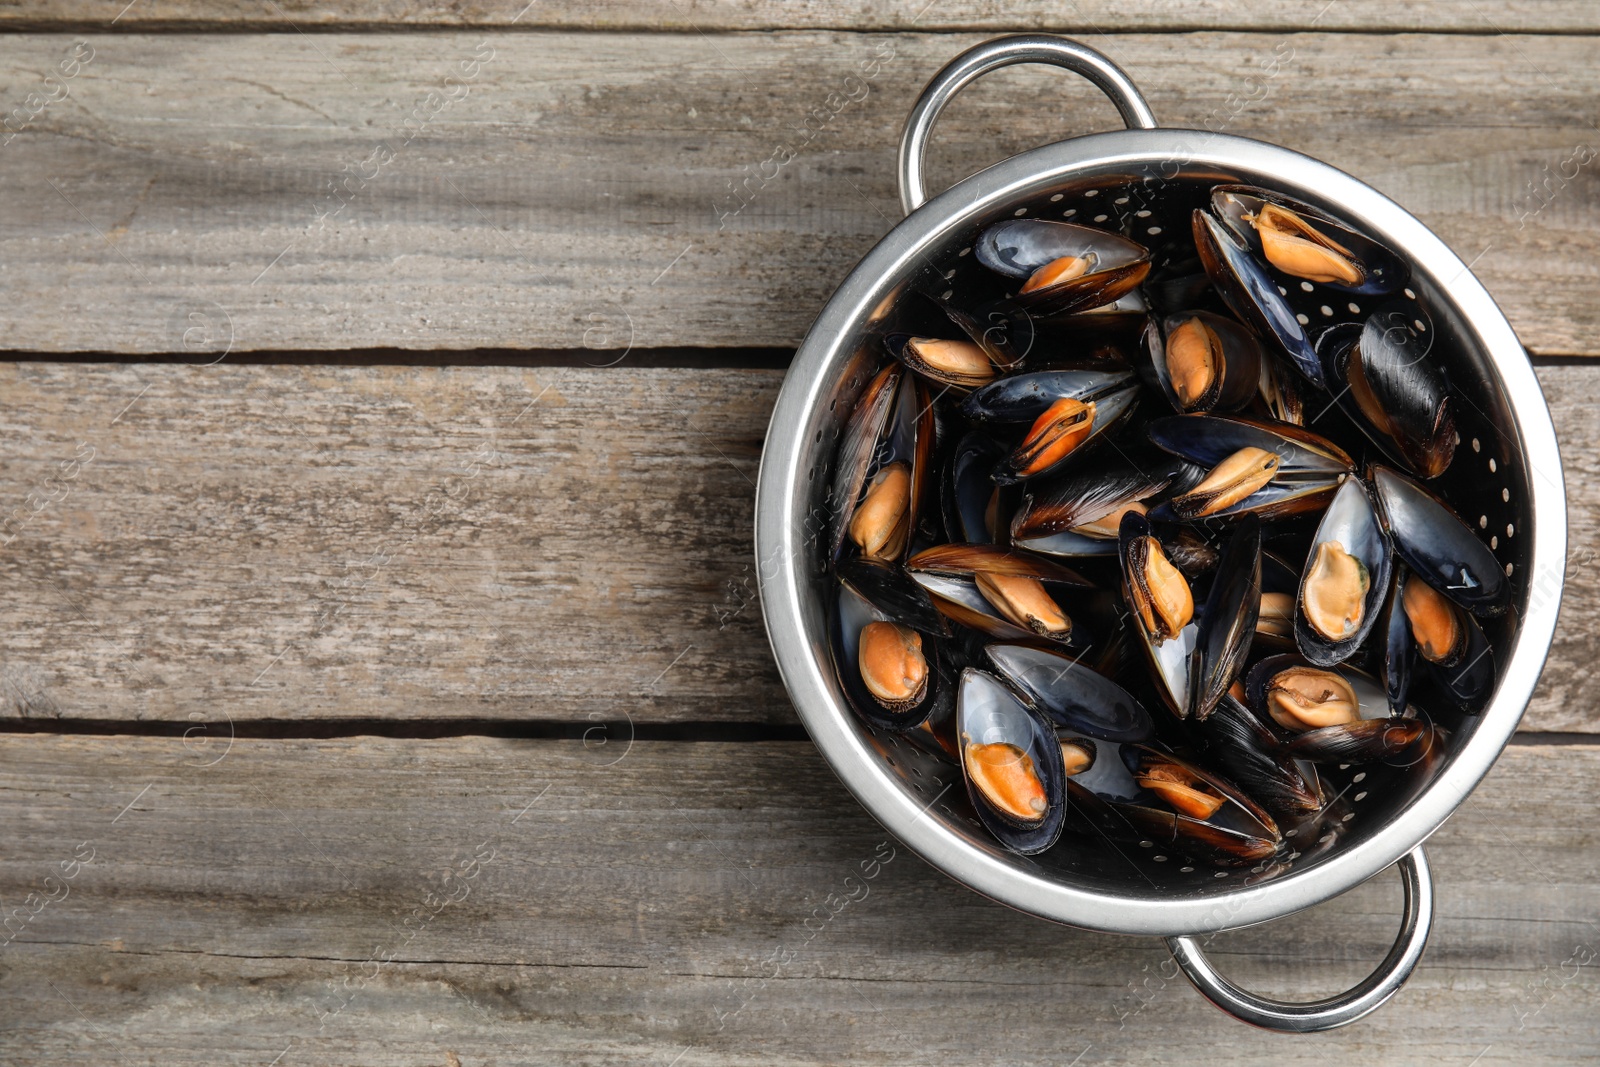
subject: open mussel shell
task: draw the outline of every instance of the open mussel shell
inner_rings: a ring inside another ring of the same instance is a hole
[[[993,643],[984,650],[995,671],[1049,718],[1058,731],[1114,742],[1144,741],[1155,731],[1149,713],[1124,688],[1070,656],[1029,646]]]
[[[918,375],[939,387],[962,391],[969,391],[993,382],[999,373],[988,353],[970,339],[955,339],[900,333],[885,337],[885,345],[890,355]]]
[[[1246,678],[1245,687],[1250,707],[1263,722],[1272,721],[1286,740],[1282,750],[1288,755],[1321,763],[1357,763],[1404,760],[1421,744],[1430,744],[1434,727],[1409,707],[1401,714],[1391,714],[1387,695],[1378,680],[1345,664],[1324,668],[1314,666],[1296,654],[1271,656],[1252,667]]]
[[[1301,576],[1299,571],[1274,553],[1263,551],[1261,561],[1261,591],[1253,647],[1277,651],[1295,650],[1294,622]]]
[[[1121,513],[1167,488],[1177,472],[1172,457],[1156,453],[1130,461],[1125,454],[1028,483],[1011,524],[1011,538],[1018,544],[1060,533],[1072,531],[1113,545],[1119,532]]]
[[[992,476],[998,485],[1014,484],[1059,471],[1088,451],[1131,414],[1139,399],[1139,389],[1134,385],[1085,404],[1074,400],[1063,400],[1039,417],[1018,446],[998,464]]]
[[[1434,680],[1440,693],[1461,711],[1477,714],[1492,694],[1496,683],[1495,660],[1491,646],[1474,616],[1400,567],[1386,605],[1385,645],[1380,651],[1381,676],[1393,707],[1403,707],[1416,671],[1423,670]]]
[[[1463,612],[1458,620],[1467,635],[1455,662],[1447,663],[1428,662],[1428,667],[1442,692],[1463,712],[1475,715],[1482,710],[1494,692],[1496,675],[1493,652],[1482,629],[1471,615]]]
[[[949,319],[986,352],[996,368],[1005,373],[1015,372],[1021,368],[1036,345],[1037,337],[1034,320],[1027,310],[1005,300],[987,305],[972,315],[951,305],[939,302]]]
[[[994,484],[991,473],[1009,451],[985,432],[975,430],[967,433],[957,442],[950,457],[948,471],[943,484],[943,504],[947,534],[953,539],[969,543],[992,543],[1003,530],[1000,503],[1001,489]]]
[[[1286,275],[1350,293],[1382,294],[1394,291],[1404,282],[1405,272],[1398,258],[1380,243],[1311,206],[1277,192],[1244,185],[1222,185],[1212,189],[1211,212],[1250,252]]]
[[[1008,849],[1021,855],[1034,855],[1054,845],[1063,829],[1067,805],[1066,778],[1061,749],[1055,731],[1038,711],[1032,709],[995,676],[970,667],[961,674],[957,699],[956,722],[961,766],[970,801],[985,827]]]
[[[978,261],[996,273],[1022,281],[1022,288],[1012,300],[1016,305],[1037,316],[1062,315],[1112,303],[1137,287],[1150,271],[1150,258],[1147,249],[1112,232],[1071,223],[1026,218],[1003,221],[983,230],[973,248]]]
[[[840,561],[836,568],[840,581],[892,620],[931,634],[950,636],[945,617],[937,610],[928,594],[901,567],[860,557]]]
[[[978,422],[1032,423],[1019,444],[995,466],[992,476],[997,484],[1010,484],[1052,472],[1096,442],[1131,414],[1139,398],[1138,382],[1130,368],[1104,365],[1091,368],[1077,367],[1034,372],[1002,378],[968,396],[961,409],[968,418]]]
[[[833,505],[829,553],[830,559],[837,558],[847,535],[848,527],[877,456],[879,444],[895,410],[895,402],[903,369],[897,364],[888,364],[874,376],[859,397],[842,433],[830,495]]]
[[[1492,617],[1505,613],[1511,594],[1506,574],[1490,550],[1448,505],[1413,480],[1376,463],[1368,468],[1379,519],[1395,551],[1412,573],[1461,606],[1479,617]]]
[[[1088,580],[1053,560],[1024,552],[980,544],[952,544],[930,547],[907,561],[907,568],[915,582],[929,594],[938,610],[951,620],[1001,641],[1043,641],[1074,648],[1087,647],[1092,641],[1081,621],[1059,600],[1062,589],[1090,587]]]
[[[1292,361],[1296,369],[1318,388],[1324,388],[1324,376],[1311,337],[1268,270],[1243,243],[1206,210],[1196,209],[1193,214],[1193,229],[1196,245],[1206,272],[1229,308],[1261,337],[1275,339]]]
[[[1277,733],[1231,695],[1225,694],[1208,717],[1191,723],[1190,729],[1206,755],[1246,793],[1282,823],[1294,823],[1320,810],[1325,802],[1321,781],[1314,766],[1283,754]]]
[[[852,711],[870,724],[896,732],[909,730],[927,721],[941,702],[951,701],[953,685],[943,664],[937,631],[923,631],[867,599],[846,580],[839,581],[830,624],[829,647],[835,671]]]
[[[1073,399],[1088,402],[1098,401],[1137,386],[1136,375],[1130,367],[1106,363],[1058,368],[1011,375],[1000,379],[968,396],[961,405],[961,413],[972,421],[983,423],[1032,423],[1060,399]]]
[[[1184,576],[1166,555],[1146,516],[1130,510],[1124,515],[1118,540],[1123,596],[1129,615],[1128,624],[1154,676],[1154,688],[1169,710],[1180,718],[1186,716],[1193,704],[1193,654],[1198,643],[1200,627],[1195,618],[1192,593]]]
[[[1173,754],[1142,744],[1123,744],[1118,753],[1141,792],[1131,800],[1103,798],[1124,825],[1122,837],[1164,844],[1190,857],[1221,866],[1253,865],[1276,854],[1282,841],[1274,818],[1237,786]]]
[[[992,382],[1002,374],[1020,370],[1036,339],[1032,317],[1024,310],[1006,302],[993,303],[974,315],[929,295],[911,294],[903,319],[903,329],[885,336],[885,346],[891,356],[938,388],[966,392]]]
[[[952,543],[931,547],[919,552],[906,561],[906,569],[913,573],[953,576],[970,576],[985,572],[994,574],[1029,577],[1040,581],[1070,586],[1091,587],[1093,582],[1057,561],[1018,549],[1003,548],[990,544],[976,543],[972,544]]]
[[[1181,413],[1200,411],[1231,412],[1245,407],[1258,394],[1262,354],[1259,342],[1249,330],[1229,318],[1204,311],[1187,311],[1149,319],[1141,339],[1142,354],[1152,377],[1175,410]]]
[[[1348,660],[1363,643],[1378,619],[1389,584],[1392,552],[1376,515],[1367,487],[1361,479],[1350,476],[1338,489],[1318,525],[1297,592],[1294,629],[1296,643],[1302,655],[1313,665],[1327,667]]]
[[[1374,311],[1362,325],[1348,324],[1328,329],[1317,342],[1330,388],[1341,408],[1356,426],[1391,459],[1425,480],[1437,477],[1450,466],[1457,443],[1448,381],[1432,353],[1435,331],[1417,304],[1396,303]]]
[[[1253,642],[1260,602],[1261,525],[1259,519],[1249,514],[1237,526],[1221,556],[1202,615],[1190,669],[1191,695],[1190,717],[1204,721],[1240,673]]]
[[[890,363],[869,384],[847,423],[840,446],[830,498],[834,503],[831,556],[836,559],[852,542],[861,555],[888,561],[900,559],[911,541],[932,463],[936,432],[936,413],[923,385],[913,376],[904,374],[899,365]]]
[[[1318,509],[1336,491],[1341,477],[1355,470],[1352,459],[1329,440],[1296,425],[1260,421],[1239,416],[1194,414],[1154,419],[1145,427],[1150,440],[1157,446],[1209,472],[1199,484],[1152,510],[1151,517],[1162,521],[1227,520],[1246,514],[1257,514],[1263,521]],[[1255,470],[1248,470],[1238,477],[1224,477],[1226,463],[1248,450],[1276,464],[1268,477],[1254,477]]]

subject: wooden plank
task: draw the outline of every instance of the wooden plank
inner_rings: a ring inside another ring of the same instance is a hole
[[[9,1062],[343,1064],[486,1063],[1082,1063],[1192,1062],[1195,1047],[1227,1047],[1232,1064],[1593,1062],[1600,1053],[1596,968],[1600,851],[1589,846],[1600,805],[1579,783],[1600,775],[1600,747],[1512,748],[1468,804],[1428,845],[1438,881],[1438,922],[1419,970],[1393,1003],[1357,1026],[1297,1043],[1253,1031],[1209,1008],[1166,967],[1160,942],[1082,933],[1027,918],[971,894],[892,844],[805,744],[640,744],[610,767],[592,761],[579,742],[240,741],[216,764],[173,739],[11,738],[0,774],[0,806],[8,829],[0,892],[12,925],[0,953],[1,1037]],[[1397,923],[1398,888],[1388,874],[1332,903],[1210,944],[1226,972],[1251,987],[1294,998],[1325,994],[1356,980],[1382,955]]]
[[[975,35],[830,33],[548,33],[92,35],[77,60],[68,35],[11,35],[0,63],[0,98],[13,108],[0,193],[0,274],[9,294],[0,344],[21,351],[190,352],[365,348],[542,348],[794,345],[848,268],[899,218],[892,177],[901,123],[919,87]],[[1271,139],[1338,163],[1416,211],[1477,269],[1535,352],[1579,354],[1599,352],[1600,302],[1589,265],[1600,258],[1600,225],[1588,187],[1597,136],[1587,116],[1600,88],[1592,41],[1582,37],[1197,33],[1106,35],[1094,39],[1141,83],[1163,122]],[[1110,108],[1088,86],[1055,72],[1014,70],[997,74],[956,101],[937,134],[933,178],[940,187],[1013,151],[1114,123]]]
[[[199,722],[330,719],[553,721],[617,720],[794,723],[759,618],[751,543],[753,480],[780,371],[635,368],[440,368],[0,363],[0,429],[8,446],[0,465],[0,580],[10,594],[0,605],[0,717]],[[1525,727],[1545,731],[1600,730],[1600,707],[1586,682],[1595,658],[1600,592],[1592,564],[1600,525],[1600,470],[1590,443],[1600,437],[1600,366],[1541,368],[1566,455],[1573,546],[1563,624]]]
[[[1020,0],[1002,5],[988,0],[883,0],[869,4],[853,0],[684,0],[664,5],[643,0],[589,0],[582,4],[528,3],[522,0],[433,3],[405,0],[356,3],[351,0],[286,0],[281,4],[175,2],[127,4],[112,0],[68,4],[57,0],[13,0],[0,9],[0,26],[80,26],[89,31],[113,23],[122,28],[179,27],[253,28],[454,27],[709,31],[722,30],[842,29],[860,31],[1043,30],[1097,34],[1122,30],[1165,31],[1199,29],[1268,30],[1421,31],[1474,33],[1594,31],[1600,24],[1592,7],[1575,0],[1521,0],[1486,8],[1466,0],[1438,0],[1400,5],[1371,0],[1282,0],[1267,6],[1240,0],[1176,0],[1154,4],[1087,0],[1067,5],[1040,0]]]

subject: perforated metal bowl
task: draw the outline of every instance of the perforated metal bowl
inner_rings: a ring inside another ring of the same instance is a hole
[[[1374,189],[1325,163],[1280,147],[1231,135],[1156,127],[1148,107],[1123,72],[1090,48],[1057,37],[1023,36],[988,42],[957,58],[930,82],[910,116],[901,150],[901,191],[908,214],[851,272],[821,312],[791,366],[769,425],[757,494],[756,539],[764,617],[784,682],[813,740],[850,791],[899,839],[933,865],[978,892],[1041,918],[1100,931],[1164,936],[1191,980],[1221,1007],[1257,1025],[1289,1030],[1325,1029],[1355,1020],[1394,994],[1420,957],[1431,920],[1432,887],[1420,846],[1480,782],[1514,731],[1533,690],[1551,641],[1563,582],[1566,518],[1561,465],[1548,410],[1526,354],[1502,313],[1462,261],[1418,220]],[[1130,214],[1135,236],[1188,225],[1190,213],[1219,182],[1267,186],[1350,221],[1401,255],[1413,268],[1413,286],[1435,315],[1439,351],[1459,395],[1457,460],[1439,484],[1504,565],[1512,586],[1512,610],[1488,630],[1503,668],[1490,706],[1452,733],[1444,768],[1419,788],[1393,775],[1354,795],[1356,816],[1334,848],[1298,858],[1280,875],[1193,867],[1150,846],[1130,859],[1059,847],[1033,859],[1006,853],[981,830],[968,805],[958,770],[852,716],[827,657],[825,541],[833,457],[841,430],[861,389],[884,358],[876,339],[893,326],[898,298],[911,287],[978,294],[996,285],[970,253],[976,234],[998,220],[1028,215],[1118,228]],[[1345,994],[1312,1004],[1280,1004],[1242,991],[1213,971],[1189,935],[1269,921],[1329,899],[1400,861],[1407,911],[1394,949],[1371,979]],[[923,204],[921,155],[934,120],[953,93],[988,70],[1019,62],[1046,62],[1082,73],[1110,95],[1132,129],[1069,139],[1011,157]]]

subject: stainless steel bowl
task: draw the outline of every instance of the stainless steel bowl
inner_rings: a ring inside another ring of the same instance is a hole
[[[988,41],[957,58],[929,83],[908,120],[900,158],[901,195],[908,214],[849,274],[817,318],[788,372],[768,430],[757,495],[756,540],[764,618],[785,685],[810,735],[846,786],[900,840],[944,873],[988,897],[1045,919],[1093,930],[1164,937],[1191,981],[1223,1009],[1259,1026],[1302,1031],[1342,1026],[1377,1007],[1396,992],[1421,956],[1431,922],[1432,888],[1421,847],[1490,769],[1524,713],[1552,639],[1563,582],[1566,518],[1561,465],[1550,415],[1525,351],[1489,295],[1457,256],[1417,219],[1371,187],[1322,162],[1277,146],[1224,133],[1160,128],[1128,77],[1100,54],[1067,39],[1032,35]],[[827,657],[824,548],[831,466],[841,428],[869,374],[883,359],[876,341],[893,323],[897,299],[912,284],[958,291],[981,272],[969,248],[985,226],[1018,215],[1060,218],[1066,210],[1085,222],[1139,208],[1150,225],[1186,218],[1210,186],[1228,181],[1268,186],[1355,223],[1411,263],[1415,288],[1434,311],[1448,370],[1462,400],[1456,413],[1461,444],[1443,490],[1478,528],[1512,578],[1513,609],[1489,631],[1503,670],[1488,709],[1453,732],[1444,768],[1419,788],[1374,790],[1357,804],[1357,817],[1337,846],[1270,879],[1250,871],[1218,872],[1142,857],[1134,867],[1059,848],[1034,859],[1009,854],[980,831],[968,807],[958,771],[863,723],[850,713]],[[1210,967],[1192,936],[1276,919],[1341,894],[1399,861],[1407,895],[1401,933],[1379,971],[1353,990],[1314,1004],[1279,1004],[1235,987]],[[953,93],[987,71],[1020,62],[1046,62],[1084,74],[1111,97],[1131,129],[1069,139],[1008,158],[923,204],[922,155],[932,124]]]

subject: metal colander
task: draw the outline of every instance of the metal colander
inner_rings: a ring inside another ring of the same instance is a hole
[[[901,152],[901,189],[908,216],[859,263],[821,312],[791,366],[769,426],[758,489],[756,536],[764,614],[781,674],[810,734],[847,787],[898,838],[940,870],[989,897],[1046,919],[1101,931],[1164,936],[1193,982],[1224,1008],[1258,1025],[1295,1030],[1323,1029],[1352,1021],[1392,996],[1420,957],[1431,917],[1431,882],[1419,846],[1471,792],[1503,749],[1526,707],[1552,639],[1562,585],[1566,530],[1564,491],[1553,426],[1528,358],[1503,315],[1466,266],[1420,222],[1369,186],[1310,157],[1262,142],[1203,131],[1160,129],[1126,75],[1099,54],[1061,37],[1027,36],[988,42],[960,56],[931,81],[910,116]],[[1188,239],[1190,214],[1223,182],[1271,187],[1358,226],[1411,264],[1415,293],[1433,313],[1436,340],[1458,400],[1454,413],[1460,440],[1454,464],[1436,484],[1501,561],[1512,584],[1512,611],[1486,628],[1502,671],[1491,705],[1451,733],[1445,766],[1425,783],[1379,764],[1345,793],[1354,808],[1346,833],[1333,842],[1291,841],[1288,868],[1219,870],[1192,865],[1152,843],[1017,856],[1002,849],[978,826],[957,769],[852,715],[830,666],[827,645],[829,487],[838,439],[858,395],[883,360],[880,338],[895,329],[899,297],[909,290],[957,294],[964,304],[1002,295],[1006,283],[977,263],[971,245],[985,227],[1012,216],[1060,219],[1121,232],[1153,247]],[[1190,935],[1263,922],[1305,908],[1350,889],[1400,860],[1408,897],[1401,935],[1378,972],[1351,992],[1311,1005],[1278,1004],[1239,990],[1209,967]],[[1065,140],[1006,159],[923,204],[921,155],[935,117],[954,93],[987,70],[1018,62],[1045,62],[1076,70],[1107,91],[1132,129]]]

